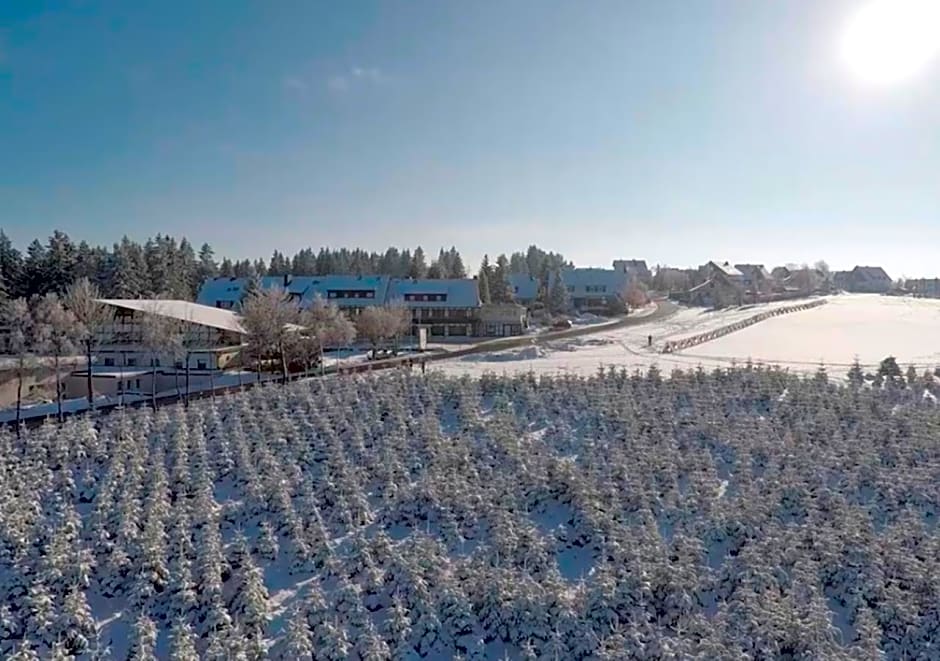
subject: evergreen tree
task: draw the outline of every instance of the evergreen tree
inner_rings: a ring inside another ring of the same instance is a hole
[[[21,287],[21,295],[27,298],[43,295],[50,290],[47,272],[48,262],[46,249],[38,239],[32,242],[27,249],[27,253],[23,263]]]
[[[100,284],[103,284],[107,277],[108,261],[108,256],[107,251],[100,247],[93,248],[85,241],[81,241],[76,249],[74,273],[73,279],[87,278]]]
[[[489,283],[491,298],[494,303],[509,303],[513,301],[513,292],[509,277],[510,273],[508,260],[505,255],[501,254],[497,259],[496,267],[492,271],[492,278]]]
[[[251,560],[250,555],[243,559],[243,566],[237,568],[233,577],[236,582],[236,592],[230,610],[235,621],[244,632],[250,637],[262,637],[269,617],[268,593],[264,584],[263,573]]]
[[[77,587],[72,587],[65,595],[62,608],[56,625],[57,637],[64,645],[66,651],[70,654],[80,655],[86,652],[96,635],[96,625],[83,591]]]
[[[528,264],[524,254],[520,252],[513,252],[510,257],[509,264],[510,272],[514,274],[529,274]]]
[[[76,279],[76,250],[67,234],[56,229],[49,239],[45,255],[46,263],[43,271],[46,279],[45,290],[64,295],[65,289]]]
[[[176,278],[173,292],[174,297],[184,300],[193,300],[202,282],[194,249],[185,236],[180,242],[176,254],[175,264]]]
[[[442,248],[439,251],[438,257],[435,263],[440,273],[440,278],[445,279],[451,277],[451,270],[450,254]]]
[[[493,296],[492,284],[495,280],[496,276],[495,270],[489,260],[488,255],[484,255],[478,275],[480,293],[481,301],[487,304],[493,302],[498,302]]]
[[[408,276],[417,279],[422,279],[428,277],[428,266],[427,266],[425,254],[421,246],[418,246],[413,253],[408,271]]]
[[[326,247],[320,249],[316,257],[315,272],[316,275],[325,275],[337,272],[335,263],[332,252]]]
[[[288,274],[291,268],[283,254],[276,250],[275,250],[272,255],[267,271],[267,275],[276,276],[282,276]]]
[[[145,293],[149,298],[164,295],[169,292],[169,273],[172,268],[171,257],[167,252],[162,235],[158,234],[155,238],[149,239],[144,246],[144,256],[146,267],[147,278],[143,285]]]
[[[302,659],[312,659],[314,652],[314,648],[303,607],[295,607],[292,611],[287,623],[284,643],[285,647],[285,658],[301,660]]]
[[[122,298],[133,299],[142,297],[148,292],[149,280],[147,273],[147,265],[140,246],[131,242],[128,237],[124,236],[120,244],[115,244],[110,260],[110,275],[108,279],[108,290],[110,295],[116,298]]]
[[[7,297],[16,298],[24,295],[22,288],[23,270],[24,266],[22,257],[19,251],[14,248],[10,240],[4,232],[0,229],[0,283],[2,283]]]
[[[561,314],[570,310],[570,298],[567,288],[562,279],[560,270],[556,269],[551,278],[551,282],[548,289],[548,310],[554,314]]]
[[[852,365],[847,374],[847,378],[852,387],[859,388],[865,384],[865,373],[861,366],[857,357],[856,357]]]
[[[188,622],[182,619],[177,619],[173,624],[170,634],[170,644],[169,657],[171,661],[199,661],[199,656],[196,649],[196,638],[194,633]]]
[[[137,619],[133,627],[128,656],[129,661],[155,661],[156,655],[155,656],[158,631],[155,622],[145,614],[141,613]]]
[[[203,243],[198,254],[197,273],[198,287],[208,279],[219,276],[219,266],[216,262],[214,252],[209,243]]]
[[[888,356],[880,362],[877,374],[881,377],[893,381],[902,377],[902,372],[896,360],[893,356]]]
[[[388,274],[394,277],[401,277],[406,274],[399,274],[399,267],[401,263],[400,258],[400,252],[396,247],[391,247],[386,250],[384,255],[380,258],[377,270],[377,273]]]
[[[449,252],[450,273],[448,277],[458,279],[463,279],[467,277],[467,273],[462,259],[456,248],[452,246]]]
[[[294,275],[299,276],[308,276],[316,274],[316,258],[312,249],[308,247],[298,252],[293,258],[291,262],[290,272]]]
[[[222,261],[219,267],[219,275],[223,277],[235,277],[234,263],[230,259],[226,257]]]

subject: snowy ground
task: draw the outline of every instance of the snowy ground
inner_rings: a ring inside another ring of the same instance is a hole
[[[675,354],[660,354],[664,341],[679,339],[744,319],[766,310],[793,305],[794,300],[715,311],[698,308],[684,308],[671,317],[646,324],[543,345],[470,356],[438,364],[435,368],[449,374],[518,373],[522,372],[592,374],[600,367],[644,368],[655,363],[662,369],[726,366],[751,360],[780,366],[802,372],[814,371],[823,363],[835,372],[848,367],[857,356],[864,366],[874,366],[887,355],[894,355],[901,364],[925,368],[940,365],[940,348],[936,340],[940,332],[940,300],[886,297],[875,295],[843,295],[828,298],[827,305],[770,319],[718,339]],[[648,335],[653,335],[653,347],[647,347]]]
[[[938,508],[940,504],[940,449],[932,432],[940,422],[937,380],[892,381],[890,387],[849,390],[773,370],[739,369],[716,375],[625,378],[613,373],[582,379],[452,379],[390,371],[372,377],[313,379],[152,410],[143,408],[0,435],[0,659],[284,659],[444,661],[452,659],[566,660],[778,658],[825,659],[934,659],[940,624]]]
[[[588,336],[566,339],[528,347],[470,356],[437,364],[435,368],[449,374],[467,374],[478,376],[487,373],[515,373],[532,371],[536,373],[565,373],[588,375],[595,373],[600,366],[644,367],[655,363],[663,367],[695,365],[704,361],[679,355],[664,355],[660,353],[665,342],[724,326],[771,309],[793,305],[793,300],[769,304],[745,306],[717,311],[712,311],[701,308],[682,308],[672,316],[648,323],[599,332]],[[648,338],[652,334],[653,346],[648,347]],[[652,310],[637,314],[651,314]]]

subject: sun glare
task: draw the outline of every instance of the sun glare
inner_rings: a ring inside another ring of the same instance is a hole
[[[911,79],[924,70],[940,52],[940,0],[873,0],[863,5],[847,24],[841,41],[841,54],[845,63],[855,76],[864,82],[879,85],[897,83]]]

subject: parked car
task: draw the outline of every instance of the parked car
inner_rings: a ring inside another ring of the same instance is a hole
[[[555,320],[552,324],[551,328],[555,330],[563,330],[572,328],[572,322],[566,318]]]
[[[394,357],[398,354],[394,350],[388,349],[378,349],[368,355],[368,360],[381,360]]]

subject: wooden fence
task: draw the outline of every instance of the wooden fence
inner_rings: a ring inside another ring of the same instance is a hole
[[[661,353],[671,353],[702,344],[753,325],[770,318],[817,307],[827,303],[827,299],[819,299],[813,301],[797,305],[776,308],[712,330],[677,340],[666,341]]]

